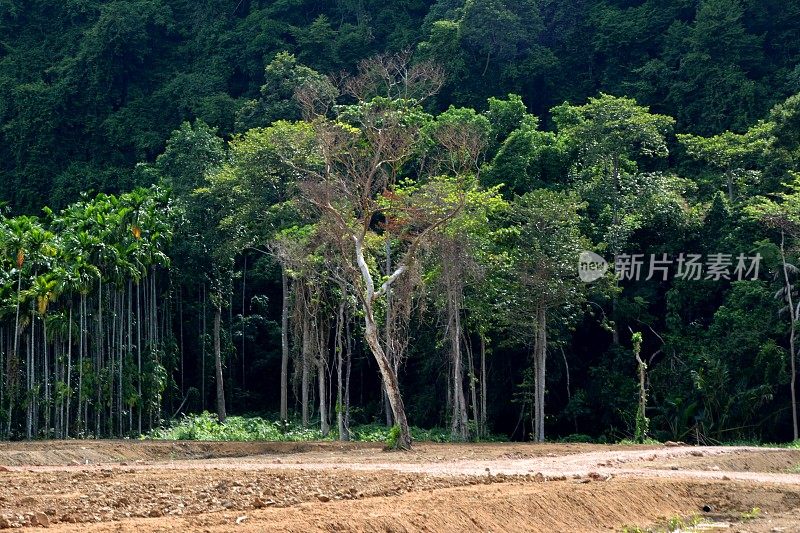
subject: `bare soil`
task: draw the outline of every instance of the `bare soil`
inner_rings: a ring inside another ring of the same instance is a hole
[[[672,518],[698,514],[727,525],[718,531],[782,532],[800,531],[800,450],[735,447],[600,446],[580,444],[418,444],[412,452],[386,452],[379,445],[324,443],[225,443],[121,441],[51,441],[0,445],[0,527],[44,527],[66,531],[394,531],[621,531],[624,527],[661,528]]]

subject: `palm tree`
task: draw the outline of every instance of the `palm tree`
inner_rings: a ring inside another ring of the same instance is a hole
[[[6,434],[10,436],[13,415],[16,384],[16,370],[19,364],[19,341],[22,276],[28,242],[28,237],[30,230],[35,222],[33,218],[23,216],[6,220],[6,229],[3,245],[5,253],[13,258],[17,280],[15,303],[15,315],[13,351],[7,366],[7,373],[9,401],[9,407],[7,413],[7,425]]]
[[[50,402],[51,398],[50,377],[50,362],[48,358],[48,342],[46,314],[49,306],[58,296],[57,290],[59,286],[59,280],[51,273],[35,277],[31,288],[25,293],[36,305],[36,313],[43,327],[42,342],[40,343],[43,360],[44,399],[45,413],[45,438],[49,438],[50,430]],[[33,364],[29,370],[31,376],[34,376]],[[35,342],[31,348],[35,348]]]

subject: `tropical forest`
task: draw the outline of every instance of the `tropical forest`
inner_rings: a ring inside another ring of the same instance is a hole
[[[0,0],[0,439],[384,440],[404,450],[421,441],[681,442],[690,444],[787,443],[798,440],[797,381],[800,262],[800,2],[771,0],[325,0]]]

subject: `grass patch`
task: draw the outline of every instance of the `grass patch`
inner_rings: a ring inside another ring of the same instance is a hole
[[[761,509],[757,507],[753,507],[750,511],[744,512],[741,514],[740,519],[743,522],[747,522],[754,519],[758,518],[761,514]]]
[[[662,523],[654,526],[645,528],[638,526],[627,526],[622,529],[622,533],[670,533],[680,531],[695,531],[697,527],[705,523],[710,523],[699,515],[695,514],[689,517],[674,516],[669,518]]]

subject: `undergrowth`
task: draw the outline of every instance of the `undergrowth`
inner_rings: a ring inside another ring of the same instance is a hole
[[[169,426],[155,429],[142,437],[149,440],[242,441],[283,441],[290,442],[313,441],[331,441],[338,440],[338,430],[334,427],[327,436],[323,436],[318,428],[304,427],[298,423],[268,420],[260,417],[229,416],[224,424],[219,423],[216,415],[206,412],[198,415],[188,415],[174,422]],[[392,434],[392,428],[377,424],[356,425],[350,428],[350,440],[362,442],[383,442],[388,444],[398,436]],[[450,431],[443,428],[424,429],[411,426],[412,439],[417,442],[450,442]],[[505,440],[499,436],[493,435],[480,440],[496,442]]]
[[[650,438],[644,438],[641,442],[635,439],[624,439],[620,440],[617,444],[624,446],[645,445],[660,445],[661,443],[660,441]]]

